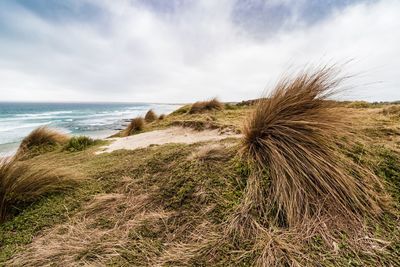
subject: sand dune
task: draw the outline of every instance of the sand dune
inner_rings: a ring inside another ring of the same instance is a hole
[[[110,152],[121,149],[125,149],[132,150],[140,148],[144,148],[153,145],[160,145],[170,143],[184,143],[188,144],[205,141],[215,141],[223,139],[230,137],[239,138],[241,135],[230,133],[221,133],[217,130],[211,130],[197,131],[190,128],[174,127],[169,128],[161,130],[157,130],[121,138],[112,138],[113,142],[107,146],[101,147],[100,151],[96,152],[96,154],[102,154],[100,153]]]

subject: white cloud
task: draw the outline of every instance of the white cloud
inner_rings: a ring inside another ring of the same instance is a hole
[[[257,38],[232,21],[233,1],[197,1],[193,4],[182,7],[175,13],[162,14],[137,3],[109,1],[92,1],[106,12],[98,23],[92,21],[46,20],[27,10],[14,6],[12,10],[0,11],[0,16],[12,29],[13,35],[0,35],[0,100],[63,101],[132,101],[185,102],[217,96],[224,100],[238,100],[258,97],[266,86],[272,86],[284,71],[300,69],[306,64],[323,64],[331,62],[343,62],[354,59],[345,69],[351,74],[358,74],[351,83],[356,86],[347,97],[371,100],[400,100],[400,64],[398,47],[400,47],[400,22],[397,18],[400,11],[400,2],[392,0],[356,4],[336,12],[315,24],[308,26],[303,25],[292,30],[279,31],[264,38]],[[286,19],[298,21],[298,17]]]

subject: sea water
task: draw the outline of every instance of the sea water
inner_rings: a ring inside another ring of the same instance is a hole
[[[84,135],[96,138],[104,138],[116,132],[127,124],[127,121],[137,116],[143,116],[149,109],[153,109],[157,114],[167,114],[181,106],[177,104],[128,103],[22,103],[0,102],[0,157],[12,154],[17,148],[22,139],[34,129],[41,126],[47,126],[72,135]]]

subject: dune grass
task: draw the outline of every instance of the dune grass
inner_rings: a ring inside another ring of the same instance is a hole
[[[22,207],[26,204],[37,200],[41,197],[50,193],[59,192],[71,187],[79,180],[71,175],[71,174],[61,170],[51,170],[45,166],[30,165],[26,163],[18,161],[17,158],[7,158],[0,161],[0,222],[2,222],[13,212],[11,211]]]
[[[214,98],[213,99],[206,101],[200,101],[193,103],[188,111],[189,114],[203,113],[204,112],[216,110],[220,110],[224,109],[224,104],[219,101],[218,99]]]
[[[160,120],[164,120],[166,116],[164,115],[166,114],[162,114],[157,118]]]
[[[360,168],[345,159],[338,153],[339,149],[338,143],[340,139],[351,136],[344,120],[346,116],[340,109],[335,109],[335,102],[326,100],[334,94],[340,81],[330,68],[323,68],[312,73],[303,73],[292,79],[287,78],[280,82],[266,100],[259,101],[254,112],[250,117],[244,127],[244,135],[242,153],[254,163],[255,171],[252,178],[261,181],[255,182],[257,188],[248,188],[248,197],[258,203],[262,212],[273,213],[275,218],[280,221],[280,225],[297,226],[325,212],[333,217],[340,215],[344,218],[361,218],[365,215],[377,218],[385,207],[385,203],[378,191],[383,187],[376,176],[370,171],[364,168]],[[268,186],[263,185],[262,179],[268,179]]]
[[[144,120],[148,123],[150,123],[157,120],[158,118],[158,117],[155,112],[151,109],[145,114]]]
[[[69,138],[66,134],[61,133],[53,129],[46,127],[39,127],[31,132],[28,136],[23,139],[19,147],[17,152],[17,156],[21,156],[28,157],[37,155],[46,152],[51,151],[60,146],[68,142]]]
[[[140,132],[144,130],[145,122],[145,120],[141,117],[137,117],[133,119],[132,119],[130,123],[127,127],[126,129],[121,132],[121,136],[127,136]]]
[[[398,182],[400,175],[400,140],[397,134],[398,123],[382,114],[383,108],[349,109],[347,105],[325,100],[335,90],[337,82],[328,70],[323,76],[320,72],[301,75],[280,84],[270,96],[254,105],[230,108],[210,113],[188,114],[189,106],[185,107],[186,112],[175,112],[132,133],[175,125],[208,128],[207,124],[221,131],[228,126],[238,129],[247,117],[243,139],[232,138],[220,141],[191,144],[170,144],[134,150],[122,150],[96,155],[96,145],[81,153],[66,153],[58,150],[28,159],[22,163],[56,169],[62,166],[72,166],[89,180],[67,194],[44,195],[41,199],[0,225],[0,266],[92,265],[97,266],[361,266],[397,266],[400,255],[400,233],[399,220],[386,205],[384,185],[398,202],[399,196]],[[392,135],[363,135],[366,126],[380,131],[382,124],[394,130]],[[352,119],[352,135],[348,131],[344,114],[357,114]]]

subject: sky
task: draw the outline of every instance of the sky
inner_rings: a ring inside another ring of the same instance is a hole
[[[349,89],[337,97],[344,100],[391,101],[400,100],[400,1],[394,0],[166,0],[1,0],[0,5],[0,101],[81,102],[158,102],[181,103],[218,97],[221,101],[237,101],[259,97],[273,88],[277,81],[285,75],[293,74],[305,68],[312,68],[327,64],[339,64],[344,75],[351,75],[344,86]]]

